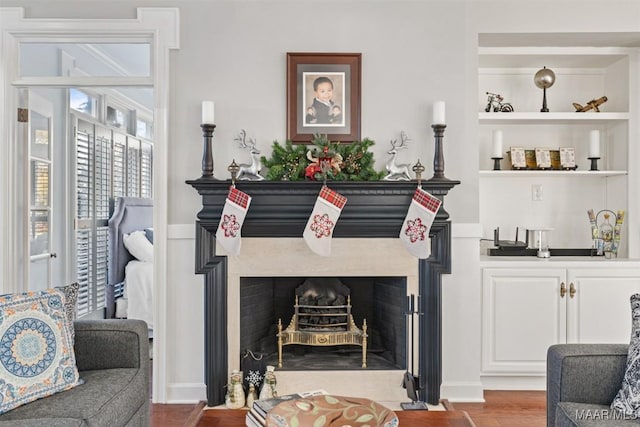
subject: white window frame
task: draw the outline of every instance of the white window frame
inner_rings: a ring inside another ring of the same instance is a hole
[[[154,212],[154,276],[155,318],[154,333],[157,337],[154,341],[153,387],[152,400],[159,403],[167,402],[167,332],[166,317],[167,247],[167,161],[169,86],[169,49],[179,49],[179,8],[137,8],[137,17],[130,19],[86,19],[26,18],[24,7],[1,7],[0,13],[0,101],[0,141],[14,141],[18,127],[15,120],[18,103],[18,87],[73,87],[146,86],[154,88],[154,170],[153,174]],[[21,42],[52,42],[50,41],[80,43],[101,42],[110,43],[151,43],[151,77],[93,77],[73,76],[51,77],[20,77],[19,72],[19,46]],[[16,266],[18,254],[13,250],[16,238],[23,238],[13,225],[23,213],[18,211],[20,194],[15,189],[18,164],[16,150],[12,143],[0,144],[0,243],[0,289],[11,293],[16,287],[16,280],[19,276]]]

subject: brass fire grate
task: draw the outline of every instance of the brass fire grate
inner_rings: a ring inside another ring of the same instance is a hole
[[[316,346],[357,345],[362,346],[362,368],[367,368],[367,328],[366,319],[364,319],[362,329],[357,327],[351,313],[350,296],[347,296],[347,301],[345,305],[332,305],[328,306],[312,305],[300,305],[296,295],[294,308],[295,312],[287,328],[283,331],[281,318],[278,322],[278,366],[282,368],[282,360],[283,346],[293,344]]]

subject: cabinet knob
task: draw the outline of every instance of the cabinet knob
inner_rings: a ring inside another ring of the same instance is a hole
[[[566,286],[564,282],[561,282],[560,289],[560,294],[561,298],[564,298],[566,294]]]
[[[569,292],[570,298],[574,298],[575,295],[577,291],[575,287],[572,281],[570,284],[570,290]]]

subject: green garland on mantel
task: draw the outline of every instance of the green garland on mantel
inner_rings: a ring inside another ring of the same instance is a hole
[[[268,160],[265,156],[261,157],[262,164],[268,168],[266,180],[280,180],[299,181],[308,179],[321,181],[325,178],[319,168],[319,163],[316,159],[322,158],[328,160],[331,166],[327,171],[327,180],[342,181],[369,181],[378,180],[385,176],[385,172],[375,171],[373,153],[367,150],[376,143],[368,138],[347,144],[333,143],[329,141],[326,135],[314,134],[311,147],[304,145],[294,145],[288,139],[283,146],[278,141],[274,141],[272,155]]]

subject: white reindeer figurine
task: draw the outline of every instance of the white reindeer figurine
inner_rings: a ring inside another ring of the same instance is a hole
[[[246,131],[243,129],[235,140],[240,142],[240,147],[249,150],[252,158],[252,164],[240,164],[238,173],[237,180],[256,181],[260,181],[265,179],[260,173],[262,167],[260,157],[260,151],[255,147],[256,143],[255,139],[251,138],[246,142]]]
[[[403,130],[401,133],[401,142],[398,144],[396,139],[390,141],[393,148],[387,153],[393,155],[386,164],[386,169],[389,173],[382,180],[395,181],[406,181],[411,180],[409,173],[410,168],[408,163],[398,164],[396,162],[399,149],[406,149],[407,147],[406,142],[409,140],[406,134]]]

